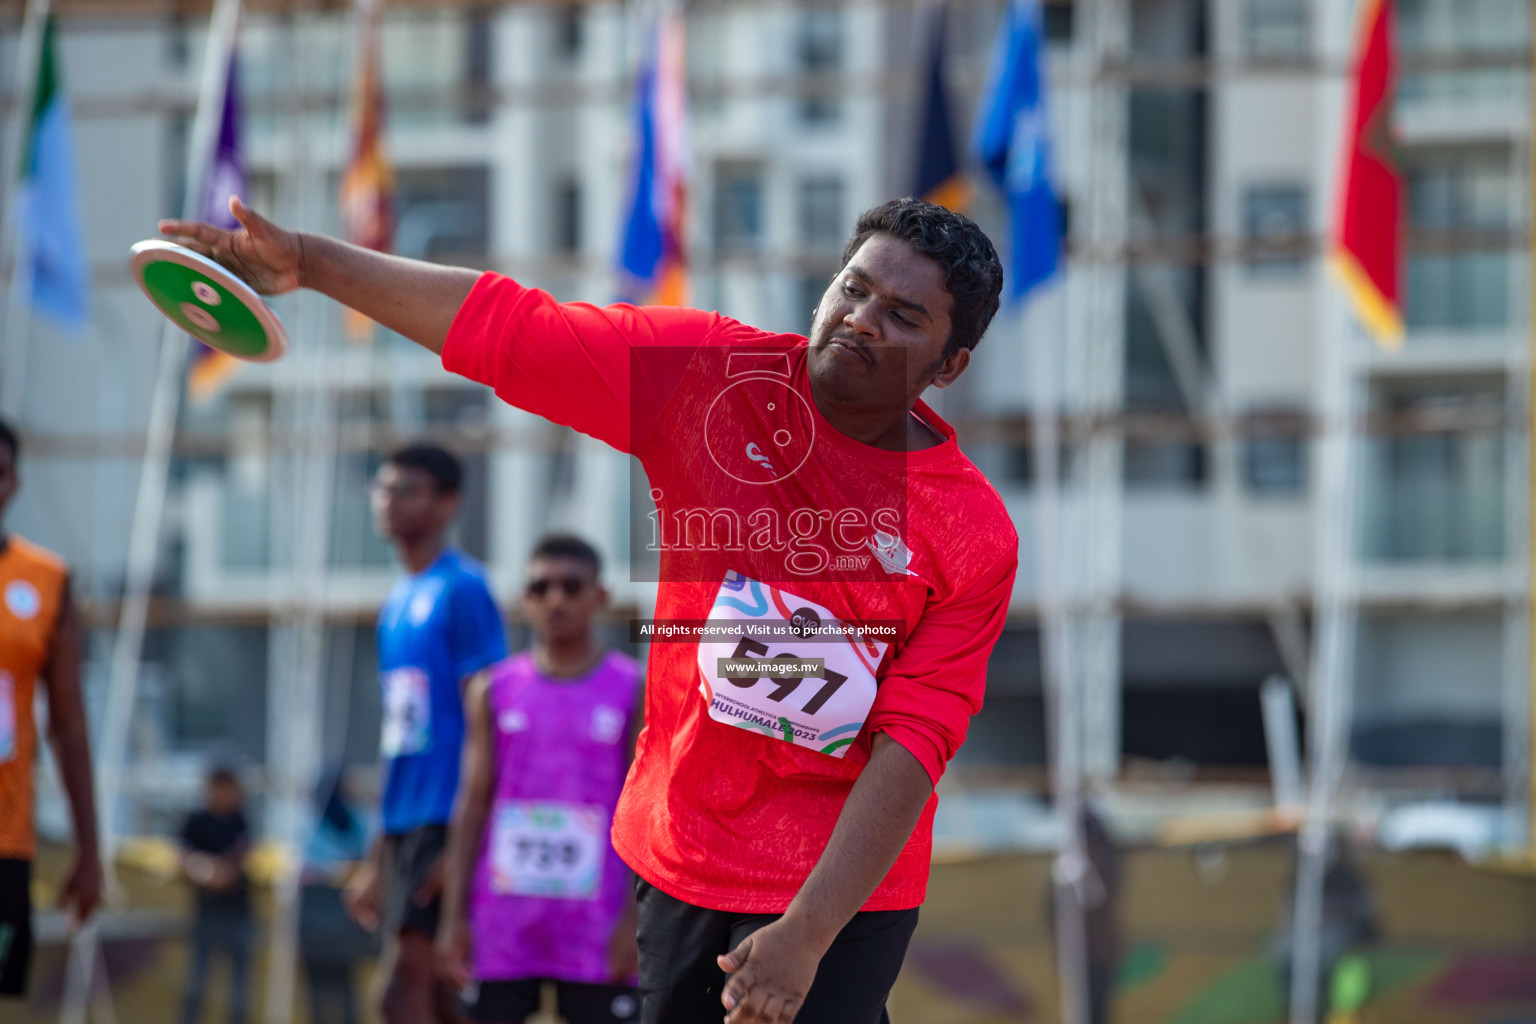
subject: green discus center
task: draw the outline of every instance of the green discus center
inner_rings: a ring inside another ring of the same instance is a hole
[[[169,260],[151,262],[144,268],[143,279],[146,290],[157,306],[182,329],[213,347],[240,358],[258,358],[268,353],[270,342],[266,328],[252,311],[230,291],[197,270]]]

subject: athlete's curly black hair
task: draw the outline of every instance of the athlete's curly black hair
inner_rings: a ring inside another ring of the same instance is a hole
[[[909,197],[888,201],[861,214],[841,256],[843,267],[872,235],[885,234],[903,240],[939,264],[945,273],[947,289],[951,297],[951,332],[943,355],[947,357],[960,349],[975,349],[999,307],[1003,280],[1003,268],[993,243],[973,221],[944,207]]]

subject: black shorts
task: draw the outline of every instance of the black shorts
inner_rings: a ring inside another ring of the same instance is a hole
[[[725,1011],[720,999],[726,979],[715,958],[732,950],[750,934],[781,916],[741,914],[702,908],[677,900],[642,880],[637,880],[641,1021],[646,1024],[719,1024]],[[821,961],[804,1004],[795,1019],[797,1024],[875,1024],[888,1021],[884,1004],[897,977],[918,918],[917,908],[907,910],[858,912],[841,931]]]
[[[395,935],[405,930],[418,931],[432,938],[436,935],[440,911],[440,898],[435,897],[425,906],[416,904],[415,896],[428,879],[430,873],[445,851],[447,834],[446,825],[428,825],[404,833],[385,836],[389,875],[385,881],[383,928],[386,936]]]
[[[9,996],[19,997],[25,994],[33,946],[32,911],[30,900],[31,861],[22,859],[0,858],[0,997]]]
[[[599,984],[555,981],[559,1015],[569,1024],[614,1024],[639,1021],[639,1001],[636,989],[627,985]],[[520,979],[507,981],[482,981],[472,990],[473,998],[465,997],[465,1010],[470,1019],[481,1024],[520,1024],[539,1009],[544,979]]]

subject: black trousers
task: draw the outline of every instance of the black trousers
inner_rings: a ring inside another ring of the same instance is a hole
[[[33,949],[32,910],[30,899],[31,861],[22,859],[0,858],[0,997],[22,997],[25,993]]]
[[[776,914],[738,914],[693,906],[637,880],[641,1024],[720,1024],[726,1014],[720,999],[726,979],[715,958],[730,951],[750,934],[779,918]],[[821,961],[806,1001],[796,1017],[796,1024],[881,1024],[888,1021],[884,1005],[898,974],[918,918],[917,908],[907,910],[859,912],[844,928]]]

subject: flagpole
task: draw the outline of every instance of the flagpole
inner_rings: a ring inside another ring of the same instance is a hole
[[[0,238],[9,241],[13,226],[12,209],[16,184],[22,175],[20,149],[25,140],[35,98],[38,71],[41,58],[43,34],[52,6],[52,0],[28,0],[18,42],[17,82],[13,94],[17,99],[16,114],[7,127],[3,158],[7,163],[6,173],[0,176]]]
[[[1317,491],[1314,506],[1317,540],[1314,587],[1314,613],[1318,624],[1312,654],[1308,749],[1310,776],[1306,813],[1298,837],[1291,953],[1290,1024],[1314,1024],[1329,979],[1323,977],[1321,941],[1330,843],[1343,841],[1332,837],[1338,793],[1347,762],[1352,711],[1358,590],[1355,542],[1359,494],[1357,438],[1363,427],[1362,387],[1357,375],[1355,315],[1340,284],[1325,280],[1320,296],[1320,381]],[[1321,93],[1321,124],[1326,132],[1322,155],[1323,193],[1343,203],[1342,185],[1334,176],[1344,132],[1334,120],[1342,108],[1337,89],[1328,82]],[[1352,55],[1361,44],[1363,17],[1343,18],[1324,26],[1325,37],[1345,39]]]
[[[120,618],[110,663],[107,698],[96,772],[100,842],[103,865],[111,885],[115,883],[114,861],[118,841],[116,805],[124,782],[132,717],[141,670],[141,656],[169,476],[171,447],[182,391],[181,379],[187,348],[186,336],[167,320],[162,329],[146,434],[146,444],[131,527]],[[187,158],[186,189],[181,210],[184,218],[195,217],[206,179],[215,119],[219,116],[227,76],[223,72],[239,23],[241,0],[217,0],[210,19],[207,49]],[[97,935],[94,925],[82,930],[72,945],[71,958],[89,954],[76,976],[89,993]],[[82,999],[65,1000],[63,1024],[83,1024],[85,1013]]]
[[[1057,330],[1039,331],[1031,340],[1022,309],[1019,318],[1021,341],[1029,348],[1031,400],[1031,445],[1034,467],[1036,581],[1043,685],[1050,727],[1048,731],[1058,838],[1058,857],[1051,874],[1055,903],[1058,981],[1061,1005],[1060,1020],[1072,1024],[1089,1020],[1084,885],[1089,871],[1082,825],[1082,792],[1081,719],[1075,675],[1069,667],[1069,623],[1064,592],[1059,449]]]
[[[1526,646],[1527,668],[1530,677],[1526,700],[1528,728],[1523,745],[1525,759],[1526,813],[1524,832],[1531,866],[1536,867],[1536,598],[1536,525],[1536,289],[1528,294],[1528,316],[1530,321],[1531,343],[1528,354],[1526,402],[1528,419],[1527,452],[1530,463],[1528,478],[1528,498],[1525,511],[1528,535],[1526,595],[1527,615]],[[1530,96],[1532,133],[1527,146],[1530,162],[1531,211],[1536,211],[1536,31],[1532,33],[1532,79]],[[1528,250],[1532,285],[1536,288],[1536,230],[1533,234]],[[1536,29],[1536,0],[1531,4],[1532,26]]]

